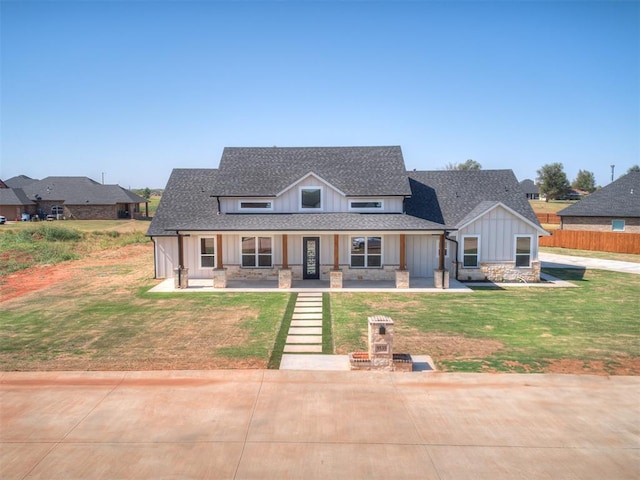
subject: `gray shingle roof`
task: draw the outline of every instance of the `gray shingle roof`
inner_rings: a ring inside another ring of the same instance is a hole
[[[246,148],[228,147],[224,149],[220,163],[216,194],[223,196],[275,196],[311,172],[319,176],[348,196],[378,196],[411,195],[400,146],[382,146],[380,147],[288,147]]]
[[[559,216],[583,216],[606,217],[640,217],[640,172],[630,172],[601,189],[596,191],[574,204],[558,212]]]
[[[13,205],[16,206],[23,205],[31,205],[35,203],[29,199],[23,191],[22,189],[16,188],[0,188],[0,205],[7,206]]]
[[[147,233],[150,236],[160,236],[175,235],[176,230],[209,231],[323,231],[408,231],[441,230],[443,226],[433,222],[404,214],[321,213],[313,214],[300,213],[282,214],[217,214],[218,210],[216,195],[220,171],[213,169],[174,169],[167,184],[159,206]]]
[[[103,185],[87,177],[60,177],[52,176],[26,185],[23,189],[28,198],[33,200],[37,196],[44,201],[58,201],[73,205],[81,205],[85,204],[96,205],[114,205],[120,203],[143,203],[147,200],[117,185]]]
[[[539,194],[539,187],[535,185],[534,181],[530,179],[526,179],[522,181],[521,180],[520,185],[522,189],[525,194]]]
[[[438,223],[443,223],[449,228],[456,228],[466,222],[470,215],[484,202],[500,202],[513,210],[536,225],[540,225],[515,176],[511,170],[486,170],[468,171],[446,170],[444,171],[418,171],[408,172],[413,193],[411,198],[407,200],[406,209],[407,213]]]
[[[33,179],[27,176],[23,175],[19,175],[4,181],[8,188],[22,188],[27,185],[32,183],[38,181],[37,179]]]

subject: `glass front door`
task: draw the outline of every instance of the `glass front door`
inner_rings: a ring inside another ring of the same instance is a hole
[[[320,279],[320,264],[319,237],[303,237],[303,279]]]

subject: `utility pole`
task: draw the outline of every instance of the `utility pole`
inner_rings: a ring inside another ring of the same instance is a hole
[[[611,164],[611,182],[615,181],[614,180],[614,173],[615,165],[613,164]]]
[[[102,172],[102,183],[104,186],[104,180],[105,172]]]

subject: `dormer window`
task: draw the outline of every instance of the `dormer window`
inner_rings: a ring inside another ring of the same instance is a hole
[[[300,197],[301,201],[300,206],[302,210],[322,210],[322,187],[302,187],[300,190]]]
[[[253,200],[247,201],[242,200],[239,203],[240,210],[249,211],[254,211],[273,210],[273,205],[272,201],[268,200]]]
[[[381,211],[383,208],[383,201],[378,199],[368,199],[364,200],[349,200],[349,209],[353,211],[359,211],[363,212],[374,211]]]

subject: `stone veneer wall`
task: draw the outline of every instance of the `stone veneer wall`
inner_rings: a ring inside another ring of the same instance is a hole
[[[515,267],[515,262],[491,263],[481,261],[480,268],[463,268],[461,263],[459,266],[458,275],[458,279],[462,281],[484,281],[486,280],[494,282],[518,282],[523,281],[530,282],[540,282],[540,271],[541,265],[539,261],[533,262],[530,268]],[[455,274],[455,262],[452,262],[451,274]]]

